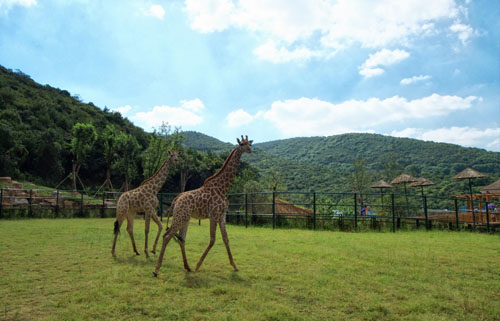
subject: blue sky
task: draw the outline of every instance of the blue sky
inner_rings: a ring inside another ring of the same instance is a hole
[[[497,0],[238,0],[134,1],[0,0],[0,64],[14,70],[19,69],[40,83],[67,90],[87,102],[121,112],[127,118],[149,131],[164,121],[183,130],[195,130],[231,143],[243,133],[258,142],[301,136],[322,136],[353,132],[365,132],[451,143],[500,151],[500,4]]]

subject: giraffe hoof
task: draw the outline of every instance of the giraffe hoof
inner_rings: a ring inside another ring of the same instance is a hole
[[[152,272],[154,277],[158,277],[158,273],[154,271]]]

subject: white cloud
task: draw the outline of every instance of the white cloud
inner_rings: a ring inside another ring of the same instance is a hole
[[[152,110],[147,112],[139,112],[129,118],[145,129],[149,129],[160,126],[164,122],[174,126],[195,126],[202,123],[203,119],[199,112],[204,108],[203,103],[198,99],[187,101],[181,101],[181,106],[177,106],[173,107],[165,105],[159,106],[154,106]]]
[[[233,20],[234,10],[235,6],[231,0],[186,0],[184,9],[191,21],[191,28],[199,31],[203,33],[207,33],[217,31],[222,31],[231,25],[231,20]]]
[[[204,104],[203,103],[200,99],[196,98],[197,99],[189,100],[182,100],[181,102],[181,106],[186,109],[188,109],[194,112],[199,112],[205,108]]]
[[[118,112],[123,115],[124,115],[133,108],[129,105],[126,105],[124,106],[119,107],[110,109],[117,112]]]
[[[25,7],[30,7],[38,5],[36,0],[0,0],[0,10],[7,11],[11,9],[13,7],[17,5]]]
[[[351,100],[336,104],[314,98],[302,98],[294,100],[277,101],[272,104],[270,109],[263,113],[263,117],[269,121],[286,137],[320,135],[330,135],[348,132],[361,132],[373,131],[374,127],[391,123],[414,119],[421,119],[447,115],[457,110],[464,110],[470,108],[479,98],[472,96],[464,98],[456,96],[443,96],[434,94],[430,96],[412,100],[397,96],[385,99],[373,98],[366,100]]]
[[[473,28],[468,25],[463,24],[458,22],[450,26],[450,30],[455,33],[456,33],[463,45],[466,45],[473,36],[477,35],[477,33]]]
[[[355,44],[368,48],[381,48],[389,46],[405,45],[416,39],[437,34],[446,30],[463,16],[466,9],[454,0],[408,0],[396,2],[392,0],[340,0],[336,1],[318,0],[238,0],[186,0],[184,9],[189,17],[191,28],[204,33],[220,31],[230,28],[238,28],[258,34],[264,45],[253,51],[259,58],[279,62],[294,59],[301,59],[312,51],[328,58],[334,52]],[[270,41],[274,42],[276,51],[273,55],[268,52],[272,48],[266,45]],[[294,52],[293,48],[301,48],[302,54],[290,55],[286,52]],[[462,38],[466,36],[465,30],[461,30],[457,35]],[[277,53],[282,51],[285,58],[276,58]]]
[[[386,66],[394,64],[403,60],[409,57],[409,53],[403,50],[395,49],[397,50],[389,50],[384,48],[374,54],[370,54],[368,58],[363,65],[367,67]]]
[[[409,85],[414,83],[423,81],[427,80],[431,78],[431,76],[427,75],[421,75],[417,76],[414,76],[410,78],[405,78],[400,81],[401,84],[404,85]]]
[[[384,69],[380,68],[361,68],[359,72],[360,74],[366,78],[369,78],[383,74],[385,72]]]
[[[162,20],[165,14],[165,12],[164,8],[160,5],[152,5],[148,10],[147,14],[151,16],[155,17],[161,20]]]
[[[500,151],[500,128],[490,128],[482,129],[470,127],[452,127],[448,128],[443,128],[428,130],[420,128],[409,128],[399,131],[393,131],[390,135],[398,137],[409,137],[429,141],[450,143],[465,146],[479,146],[494,151]]]
[[[309,50],[308,48],[302,47],[290,50],[283,46],[278,49],[274,41],[268,41],[268,42],[256,48],[253,52],[258,58],[276,63],[280,63],[287,62],[295,60],[309,60],[310,58],[323,56],[323,52]]]
[[[242,109],[238,109],[238,110],[230,112],[226,117],[227,126],[232,128],[242,126],[251,123],[255,118],[255,116],[253,116],[247,112]]]
[[[410,54],[404,50],[398,50],[400,49],[393,50],[389,50],[385,48],[373,54],[370,54],[368,59],[364,62],[360,68],[359,73],[367,78],[379,75],[385,71],[381,67],[392,65],[408,58]]]

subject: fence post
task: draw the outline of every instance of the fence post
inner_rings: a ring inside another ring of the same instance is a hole
[[[33,215],[32,210],[32,189],[30,189],[29,198],[29,209],[28,216],[31,217],[32,217],[32,213]]]
[[[56,207],[55,209],[56,213],[56,217],[60,216],[59,215],[59,190],[56,190]]]
[[[394,193],[392,193],[391,196],[391,203],[392,219],[392,228],[394,234],[396,230],[395,227],[395,206]]]
[[[313,230],[316,230],[316,210],[317,212],[316,205],[316,192],[313,192]]]
[[[424,194],[423,198],[424,202],[424,208],[425,222],[426,230],[428,231],[430,229],[428,217],[427,200],[427,198]]]
[[[275,228],[276,223],[275,202],[276,193],[274,190],[272,193],[272,224],[274,230]]]
[[[80,216],[83,217],[83,194],[84,193],[80,192],[81,195],[80,200],[81,201],[80,208]]]
[[[488,202],[486,202],[486,211],[487,227],[487,231],[489,234],[490,230],[490,224],[489,213]]]
[[[3,216],[2,208],[3,198],[3,188],[0,188],[0,218],[4,217]]]
[[[102,201],[101,214],[101,218],[104,218],[105,216],[105,197],[106,193],[104,190],[102,193]]]
[[[357,195],[358,194],[354,193],[354,226],[356,232],[357,230],[357,222],[358,218],[357,213]]]
[[[459,214],[458,203],[457,199],[454,199],[454,203],[456,219],[456,228],[458,231],[459,227]]]
[[[245,193],[245,226],[247,229],[248,225],[248,193]]]

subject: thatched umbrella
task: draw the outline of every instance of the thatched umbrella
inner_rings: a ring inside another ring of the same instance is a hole
[[[500,179],[493,183],[481,189],[480,192],[484,194],[500,194]]]
[[[423,177],[421,178],[417,178],[417,181],[410,184],[409,186],[412,187],[421,187],[421,191],[422,197],[424,194],[423,190],[424,186],[427,186],[434,185],[434,183],[428,179]]]
[[[381,203],[383,209],[383,199],[384,189],[392,188],[393,186],[389,184],[383,180],[380,180],[370,186],[370,188],[376,188],[380,189],[381,197]]]
[[[472,179],[485,177],[488,176],[470,168],[467,168],[462,171],[453,177],[453,179],[468,179],[469,183],[469,188],[470,196],[473,221],[474,227],[475,225],[475,217],[473,201],[472,183]]]
[[[406,184],[412,183],[417,181],[417,179],[407,174],[403,174],[405,173],[401,174],[392,180],[390,184],[392,185],[399,184],[403,184],[404,186],[405,196],[407,208],[407,215],[409,215],[409,206],[407,192],[407,188]]]

